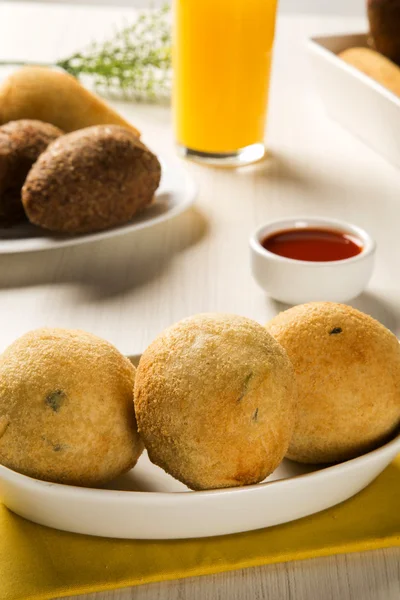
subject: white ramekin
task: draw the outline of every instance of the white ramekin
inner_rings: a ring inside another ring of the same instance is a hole
[[[259,228],[250,238],[251,260],[252,273],[259,286],[273,298],[287,304],[299,304],[314,301],[346,302],[356,297],[366,288],[373,271],[376,244],[366,231],[354,225],[339,220],[314,217],[294,217],[270,222]],[[310,262],[283,257],[270,252],[261,245],[267,235],[284,230],[307,227],[331,229],[356,236],[362,243],[363,247],[361,253],[348,259],[325,262]]]

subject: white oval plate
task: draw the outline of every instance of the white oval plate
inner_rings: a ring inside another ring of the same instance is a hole
[[[324,468],[308,465],[301,465],[285,459],[274,473],[262,483],[240,488],[193,492],[151,463],[145,452],[132,471],[116,479],[104,489],[90,489],[44,482],[17,473],[0,465],[0,498],[9,509],[31,521],[65,531],[107,537],[131,539],[166,539],[203,537],[230,534],[273,526],[295,520],[329,508],[353,496],[367,486],[384,470],[400,451],[400,435],[374,451],[344,463]],[[132,362],[137,363],[139,357],[132,357]]]
[[[169,219],[188,209],[193,203],[197,193],[195,184],[186,171],[179,164],[169,165],[161,159],[162,169],[162,176],[159,188],[156,192],[153,203],[130,222],[121,226],[95,233],[71,236],[52,234],[45,230],[27,223],[9,228],[0,228],[0,254],[6,254],[48,250],[58,248],[68,247],[130,233],[144,228],[153,226]]]

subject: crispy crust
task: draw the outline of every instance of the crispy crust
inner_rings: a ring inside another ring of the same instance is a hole
[[[331,463],[353,458],[378,446],[389,438],[400,425],[400,346],[396,337],[379,322],[349,306],[331,303],[317,302],[294,307],[280,314],[267,324],[267,329],[287,351],[296,371],[299,397],[299,411],[294,433],[287,456],[291,459],[306,463]]]
[[[161,168],[157,157],[141,143],[133,133],[119,126],[111,125],[103,125],[83,129],[66,135],[52,143],[41,156],[29,173],[22,191],[22,201],[29,220],[33,223],[53,231],[69,233],[82,233],[98,231],[129,222],[137,212],[150,203],[159,184],[161,175]]]
[[[84,486],[101,485],[133,467],[142,452],[142,443],[137,432],[133,402],[133,389],[135,370],[131,363],[110,344],[91,334],[81,331],[57,329],[40,329],[24,335],[11,345],[0,358],[0,463],[24,474],[48,481]]]
[[[135,385],[135,405],[139,430],[152,461],[194,490],[246,485],[261,481],[277,467],[287,450],[294,423],[295,384],[293,368],[284,351],[260,325],[248,319],[234,315],[214,314],[202,314],[184,320],[166,330],[145,351],[138,367]]]
[[[29,170],[39,156],[53,140],[62,135],[62,131],[53,125],[39,121],[26,119],[24,120],[12,121],[0,127],[0,226],[8,226],[18,223],[26,218],[21,201],[21,190]]]

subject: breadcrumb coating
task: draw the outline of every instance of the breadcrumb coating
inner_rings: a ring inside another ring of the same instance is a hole
[[[72,234],[93,232],[103,230],[129,222],[137,213],[151,202],[161,179],[161,167],[157,157],[130,131],[117,125],[102,125],[85,128],[65,135],[51,144],[31,169],[22,190],[22,200],[26,214],[31,222],[52,231]]]

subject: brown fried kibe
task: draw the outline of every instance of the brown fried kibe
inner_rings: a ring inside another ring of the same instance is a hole
[[[0,226],[10,226],[26,219],[21,200],[21,190],[28,172],[41,153],[46,149],[50,142],[61,136],[63,132],[55,126],[41,121],[24,119],[10,122],[0,127]]]
[[[117,125],[102,125],[87,128],[70,133],[55,141],[41,156],[29,173],[22,191],[22,199],[26,214],[31,222],[52,231],[75,234],[99,231],[129,222],[138,212],[151,202],[160,181],[161,169],[158,159],[131,131]]]
[[[367,12],[370,28],[369,42],[375,50],[381,53],[400,65],[400,38],[399,34],[400,28],[400,4],[399,0],[367,0]]]
[[[267,324],[267,329],[285,349],[295,368],[299,395],[296,425],[287,455],[291,459],[306,463],[333,463],[353,458],[375,448],[389,439],[400,426],[400,345],[396,337],[375,319],[349,306],[332,303],[316,302],[294,307],[280,314]]]
[[[82,331],[59,329],[39,329],[22,336],[8,348],[0,358],[0,463],[18,472],[47,481],[89,487],[101,485],[132,468],[141,454],[143,446],[137,432],[133,401],[133,390],[135,370],[132,364],[109,343],[91,334]]]
[[[139,429],[151,461],[194,490],[247,485],[261,481],[277,467],[286,453],[294,426],[295,380],[293,368],[284,350],[258,323],[240,316],[220,314],[202,314],[183,320],[164,331],[145,351],[139,363],[135,385],[135,407]]]

